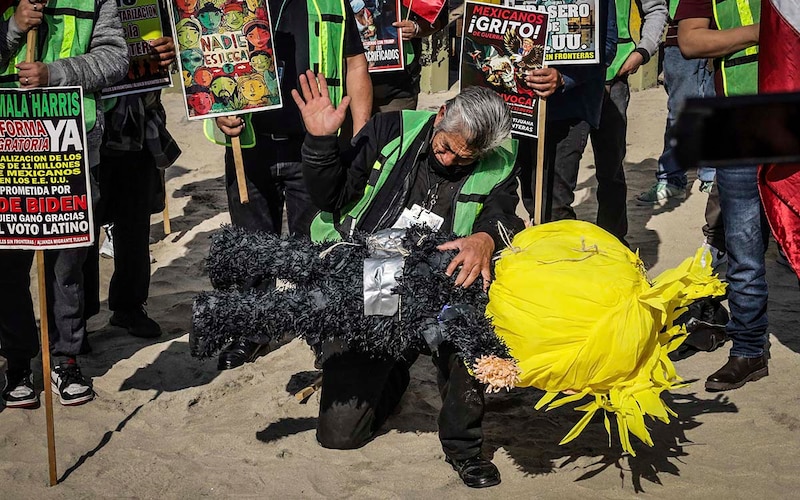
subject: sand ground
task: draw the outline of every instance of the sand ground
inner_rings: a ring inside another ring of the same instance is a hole
[[[148,311],[162,326],[166,334],[153,342],[135,338],[108,324],[107,308],[90,322],[92,353],[81,360],[84,373],[93,378],[98,399],[82,407],[55,407],[59,486],[48,488],[44,408],[29,411],[0,409],[0,498],[81,498],[104,497],[149,498],[246,497],[275,498],[632,498],[791,498],[800,488],[797,472],[800,398],[791,387],[800,370],[800,344],[797,278],[776,262],[774,244],[767,256],[770,289],[771,375],[725,395],[705,393],[702,380],[725,362],[727,348],[678,361],[678,371],[691,385],[666,397],[679,416],[670,424],[652,423],[653,449],[637,442],[637,457],[622,456],[618,443],[610,446],[599,416],[574,442],[562,447],[557,444],[580,416],[569,407],[545,413],[532,409],[541,392],[528,388],[486,397],[485,451],[499,467],[504,482],[486,491],[468,490],[445,463],[435,430],[439,401],[433,365],[422,357],[412,371],[412,381],[399,413],[390,419],[381,435],[359,451],[330,451],[317,446],[314,433],[318,403],[317,395],[300,405],[291,394],[314,374],[312,355],[306,345],[296,340],[239,369],[218,373],[214,359],[202,362],[188,356],[188,334],[193,296],[211,287],[203,269],[211,233],[229,220],[223,184],[222,149],[204,141],[199,122],[189,123],[182,113],[179,93],[165,94],[171,129],[185,154],[167,173],[172,233],[165,236],[160,216],[152,219],[152,281]],[[650,186],[663,140],[666,94],[659,88],[632,94],[626,167],[629,187],[630,244],[639,250],[653,276],[689,257],[699,245],[706,196],[694,187],[685,202],[660,209],[635,206],[634,196]],[[580,219],[593,220],[596,209],[593,155],[586,151],[575,205]],[[438,106],[446,94],[425,96],[421,106]],[[103,288],[105,293],[113,262],[103,261]]]

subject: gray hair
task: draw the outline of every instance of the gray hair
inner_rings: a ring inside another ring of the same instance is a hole
[[[511,115],[503,99],[490,89],[473,86],[462,90],[459,94],[445,103],[444,115],[434,130],[449,133],[458,133],[463,137],[469,147],[481,155],[500,145],[510,135],[512,124]]]

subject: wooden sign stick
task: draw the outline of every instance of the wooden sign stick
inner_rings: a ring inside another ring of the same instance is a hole
[[[545,155],[546,105],[546,99],[540,99],[538,110],[538,125],[537,152],[535,186],[533,195],[534,197],[534,208],[533,221],[534,225],[540,225],[542,221],[544,194],[544,159]]]
[[[163,224],[165,236],[171,234],[171,226],[169,212],[169,198],[166,187],[166,183],[165,174],[163,170],[162,170],[160,175],[163,189],[164,191],[164,201],[163,220]]]
[[[35,253],[37,264],[37,270],[39,297],[42,362],[45,401],[47,441],[49,470],[49,483],[51,487],[57,484],[57,472],[55,442],[51,380],[51,364],[49,342],[49,336],[47,302],[45,278],[44,251],[38,249]],[[33,28],[27,32],[26,47],[26,62],[34,62],[36,58],[37,29]]]
[[[295,397],[298,402],[302,402],[303,401],[312,395],[321,388],[322,384],[323,375],[319,374],[312,382],[311,385],[304,388],[295,394]]]
[[[51,386],[51,364],[49,340],[48,314],[45,277],[44,251],[37,249],[36,253],[40,314],[41,347],[42,353],[42,363],[45,403],[47,440],[49,471],[49,483],[51,487],[57,484],[57,472],[54,427],[53,408],[53,400]]]
[[[237,135],[236,137],[230,137],[234,160],[235,171],[241,204],[245,204],[249,203],[249,198],[246,183],[240,139]]]

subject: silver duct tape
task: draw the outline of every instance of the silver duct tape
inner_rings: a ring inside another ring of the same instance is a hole
[[[402,275],[404,263],[404,256],[408,252],[401,246],[406,232],[404,229],[384,229],[367,237],[366,243],[371,257],[364,260],[363,282],[364,302],[364,313],[367,316],[371,315],[394,316],[399,310],[400,296],[391,292],[397,285],[397,278]]]
[[[364,313],[367,317],[371,315],[390,316],[396,315],[399,308],[400,296],[391,292],[397,285],[397,277],[402,275],[404,263],[403,257],[398,255],[394,257],[370,258],[364,260],[363,284],[364,300]]]
[[[404,229],[394,229],[388,228],[369,235],[366,239],[366,245],[371,257],[377,258],[390,257],[401,255],[407,255],[408,251],[404,249],[402,245],[406,230]]]

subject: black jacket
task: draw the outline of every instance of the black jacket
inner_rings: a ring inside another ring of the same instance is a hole
[[[320,210],[333,213],[337,219],[343,209],[362,197],[373,166],[384,146],[401,134],[401,112],[381,113],[372,118],[353,140],[353,149],[340,155],[336,136],[317,137],[307,134],[302,149],[303,173],[312,201]],[[391,227],[404,209],[416,203],[424,206],[431,201],[433,190],[437,192],[438,200],[431,210],[446,219],[439,231],[452,232],[454,202],[462,186],[472,171],[471,167],[444,168],[428,153],[433,122],[433,116],[408,149],[408,153],[398,161],[369,210],[361,219],[357,229],[370,232]],[[505,246],[499,236],[496,222],[501,222],[510,232],[517,232],[525,226],[515,212],[519,202],[516,176],[513,172],[507,179],[496,186],[489,194],[473,227],[473,233],[486,232],[494,238],[496,250]]]

